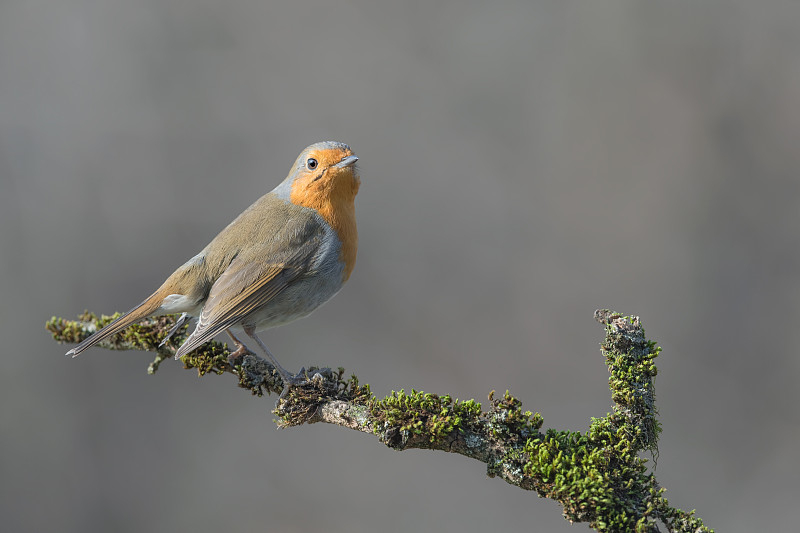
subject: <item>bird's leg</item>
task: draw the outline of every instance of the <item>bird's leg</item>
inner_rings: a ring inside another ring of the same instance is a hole
[[[281,377],[284,382],[284,388],[279,398],[283,398],[292,386],[300,386],[306,384],[307,380],[302,377],[304,371],[299,372],[297,375],[292,375],[280,365],[266,346],[255,333],[255,329],[253,326],[244,328],[245,333],[258,343],[261,348],[268,357],[275,368],[281,376]]]
[[[173,326],[169,331],[166,336],[161,342],[158,347],[163,347],[174,334],[192,317],[187,313],[182,313],[181,315]]]
[[[230,353],[227,358],[229,364],[233,367],[241,363],[241,358],[248,353],[252,353],[242,341],[236,337],[230,328],[226,328],[226,332],[231,338],[233,342],[236,347],[235,351]]]

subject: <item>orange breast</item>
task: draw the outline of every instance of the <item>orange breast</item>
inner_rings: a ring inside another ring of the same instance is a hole
[[[358,245],[358,237],[355,213],[354,199],[358,190],[358,178],[352,180],[352,187],[338,182],[335,187],[325,187],[324,191],[315,188],[293,187],[291,194],[290,201],[295,204],[316,210],[336,232],[341,243],[340,259],[344,264],[343,283],[349,278],[355,265]]]

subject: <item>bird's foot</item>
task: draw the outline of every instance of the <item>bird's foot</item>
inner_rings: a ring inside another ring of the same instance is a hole
[[[243,344],[240,343],[236,345],[236,350],[230,353],[227,357],[227,362],[234,368],[238,365],[242,364],[244,356],[249,354],[252,355],[256,355],[251,351]]]
[[[280,374],[284,384],[284,388],[280,395],[278,400],[284,399],[291,388],[296,387],[301,387],[308,384],[312,381],[307,377],[305,367],[301,368],[299,372],[293,375],[291,374],[281,367],[277,369]]]

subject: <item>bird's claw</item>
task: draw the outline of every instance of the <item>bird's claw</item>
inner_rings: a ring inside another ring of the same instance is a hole
[[[235,351],[231,352],[227,357],[227,361],[230,366],[234,368],[238,365],[242,364],[244,356],[249,354],[254,355],[244,344],[240,344]]]
[[[293,375],[285,371],[280,372],[284,385],[283,390],[280,395],[278,401],[285,398],[291,388],[296,387],[301,387],[307,385],[313,381],[307,377],[305,368],[303,366],[298,373]]]

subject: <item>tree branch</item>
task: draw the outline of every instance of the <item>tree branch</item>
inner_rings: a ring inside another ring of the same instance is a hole
[[[605,326],[605,338],[601,346],[611,375],[609,384],[614,404],[612,412],[601,418],[593,418],[587,433],[548,429],[542,432],[543,416],[522,410],[521,402],[507,392],[499,398],[490,392],[487,411],[473,400],[460,401],[447,395],[399,391],[379,400],[366,384],[362,386],[354,374],[346,379],[344,370],[312,367],[307,371],[308,385],[292,388],[273,410],[281,427],[324,422],[376,435],[379,440],[396,451],[414,448],[441,450],[470,457],[486,464],[488,475],[561,503],[564,517],[573,522],[585,522],[598,531],[656,532],[662,524],[670,532],[710,532],[694,514],[670,506],[652,473],[647,473],[646,462],[638,453],[648,451],[657,458],[657,439],[661,429],[656,417],[654,379],[657,372],[654,362],[661,349],[646,339],[638,317],[625,317],[607,310],[597,310],[594,317]],[[212,341],[182,358],[185,369],[196,368],[200,375],[230,373],[238,377],[238,385],[259,396],[283,390],[282,379],[267,360],[254,354],[245,355],[240,364],[229,365],[227,345]],[[175,322],[174,316],[145,320],[98,344],[107,349],[156,351],[156,357],[147,372],[156,373],[159,364],[175,352],[171,346],[158,347],[161,340]],[[53,317],[46,326],[58,342],[78,343],[119,315],[100,318],[85,312],[76,322]],[[185,338],[185,328],[170,339],[178,347]]]

